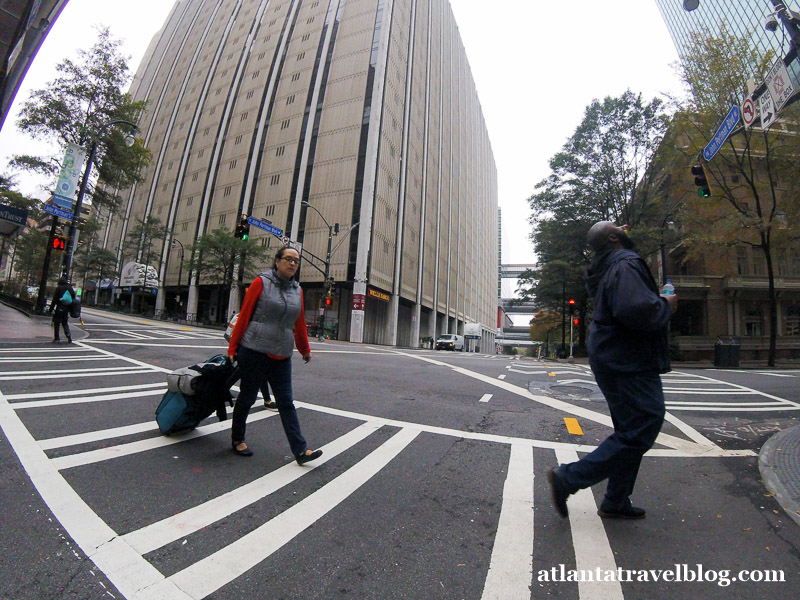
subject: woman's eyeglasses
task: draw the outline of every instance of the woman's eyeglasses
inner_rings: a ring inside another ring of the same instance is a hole
[[[299,265],[300,261],[300,259],[299,258],[289,257],[281,257],[281,259],[287,262],[297,265]]]

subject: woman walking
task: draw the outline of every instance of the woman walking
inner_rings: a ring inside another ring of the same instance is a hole
[[[241,376],[240,391],[234,407],[232,429],[232,449],[239,456],[252,456],[253,452],[245,442],[246,419],[261,387],[265,389],[267,382],[273,393],[288,442],[297,462],[301,465],[322,456],[322,450],[309,450],[302,434],[293,400],[291,374],[291,356],[295,344],[306,364],[312,359],[303,310],[303,295],[299,283],[293,279],[300,262],[299,253],[293,248],[284,245],[277,252],[271,270],[263,273],[252,282],[246,294],[238,320],[231,335],[228,351],[229,359],[237,361]]]

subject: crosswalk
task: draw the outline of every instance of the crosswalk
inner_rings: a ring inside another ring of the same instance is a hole
[[[201,451],[213,454],[228,443],[230,422],[212,419],[183,436],[161,437],[151,414],[165,388],[165,374],[170,370],[109,351],[105,343],[119,339],[99,339],[66,347],[0,351],[0,425],[40,495],[85,554],[101,569],[126,599],[205,599],[258,567],[319,523],[332,519],[343,510],[360,512],[359,491],[394,465],[408,461],[431,437],[463,440],[478,452],[488,444],[504,449],[506,475],[501,485],[481,491],[488,504],[500,506],[488,552],[481,598],[530,598],[534,564],[534,474],[550,464],[572,460],[592,447],[565,442],[517,438],[379,417],[296,401],[297,409],[349,424],[322,446],[324,453],[320,461],[301,467],[291,460],[253,479],[238,481],[227,487],[215,486],[212,496],[192,504],[177,503],[173,513],[127,529],[116,529],[93,508],[93,499],[83,496],[72,483],[96,471],[125,478],[125,470],[114,470],[113,465],[172,453],[177,460]],[[616,559],[590,490],[585,490],[570,500],[570,526],[575,563],[581,568],[616,569]],[[195,560],[177,569],[165,569],[155,556],[212,528],[223,532],[236,516],[244,513],[257,520],[261,514],[252,508],[287,490],[306,490],[289,506],[239,536],[219,535],[221,541]],[[513,383],[436,360],[436,354],[394,352],[413,360],[438,364],[497,390],[610,426],[609,418],[588,408],[535,394]],[[91,406],[94,414],[104,414],[97,427],[65,423],[57,435],[34,437],[27,425],[42,410],[58,411]],[[664,434],[659,456],[752,456],[752,451],[725,452],[688,429],[684,438]],[[506,370],[510,373],[524,373],[560,381],[562,385],[592,385],[591,372],[581,366],[530,368],[515,361]],[[623,597],[619,583],[579,583],[581,599]],[[711,390],[724,389],[712,380],[676,374],[664,386],[702,385]],[[117,423],[108,408],[124,402],[137,422]],[[248,421],[251,427],[267,425],[276,413],[254,410]],[[49,378],[59,380],[47,391],[28,391],[28,382]],[[125,329],[131,339],[158,340],[150,329]],[[336,465],[334,476],[319,475],[325,465]],[[493,394],[477,395],[475,401],[489,403]],[[108,481],[109,494],[113,497],[115,481]],[[314,486],[299,485],[313,479]]]

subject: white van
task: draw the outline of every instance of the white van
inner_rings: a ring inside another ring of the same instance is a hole
[[[437,338],[435,345],[435,350],[445,349],[443,350],[464,351],[464,340],[463,336],[455,334],[443,334]]]

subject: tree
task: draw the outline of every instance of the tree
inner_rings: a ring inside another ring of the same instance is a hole
[[[579,346],[585,342],[585,317],[590,304],[581,278],[593,257],[586,246],[586,235],[592,224],[603,219],[629,224],[636,228],[648,219],[657,189],[662,157],[658,147],[667,129],[669,119],[663,102],[657,98],[647,102],[629,90],[617,98],[608,97],[601,101],[595,100],[587,107],[582,121],[559,153],[550,159],[551,174],[536,185],[536,192],[528,200],[533,212],[531,219],[532,231],[530,237],[536,247],[540,268],[520,280],[519,291],[524,298],[533,301],[541,308],[562,313],[566,296],[576,298],[580,317]]]
[[[84,282],[83,288],[85,288],[87,279],[92,277],[96,280],[95,296],[94,300],[97,304],[101,282],[105,279],[118,277],[117,264],[116,255],[111,251],[104,248],[85,246],[76,252],[76,266],[81,274]]]
[[[97,139],[97,135],[105,124],[117,118],[135,122],[145,106],[145,102],[135,102],[124,90],[130,80],[126,58],[119,53],[121,42],[112,38],[107,27],[98,31],[98,38],[92,49],[79,51],[77,61],[66,59],[56,66],[58,76],[43,89],[35,91],[22,107],[17,126],[32,137],[56,143],[60,149],[58,156],[40,156],[20,155],[13,157],[12,166],[48,176],[55,183],[64,151],[69,143],[84,147],[87,151],[93,140],[99,142],[95,164],[100,178],[111,185],[104,189],[90,189],[86,191],[95,207],[105,206],[113,210],[121,199],[107,188],[126,188],[140,180],[139,169],[149,161],[150,154],[139,139],[130,149],[124,142],[124,133],[113,127],[106,129],[101,139]]]
[[[234,266],[238,264],[238,272],[246,277],[262,267],[267,252],[266,248],[251,241],[235,238],[229,231],[222,229],[216,229],[198,238],[195,244],[188,249],[188,253],[191,258],[189,268],[194,269],[198,277],[212,284],[218,285],[221,290],[230,289],[234,284],[239,285],[233,280]],[[217,314],[225,314],[226,310],[218,310]],[[218,298],[222,301],[224,294],[219,294]],[[226,308],[221,306],[217,308]]]
[[[157,218],[152,215],[143,220],[137,218],[134,225],[127,234],[123,244],[123,254],[131,255],[133,261],[145,265],[143,274],[146,280],[148,274],[147,268],[152,267],[158,271],[161,249],[166,241],[169,229]],[[131,299],[131,310],[132,312],[136,298],[135,290]]]
[[[740,127],[729,137],[720,152],[704,167],[713,191],[710,198],[696,198],[691,209],[682,215],[688,231],[686,243],[693,253],[700,254],[710,249],[725,249],[737,246],[749,246],[763,256],[768,282],[769,322],[769,341],[768,364],[774,367],[778,326],[775,284],[775,249],[796,238],[798,221],[797,182],[800,177],[800,165],[795,132],[788,132],[776,127],[769,129]],[[744,79],[751,73],[760,82],[775,57],[769,52],[762,56],[750,40],[731,35],[724,26],[717,35],[706,29],[692,35],[692,53],[685,57],[680,72],[689,92],[676,116],[676,147],[683,148],[688,164],[695,162],[734,103],[738,105],[746,93]],[[796,127],[800,117],[796,109],[788,109],[782,115],[788,117],[787,124]]]

